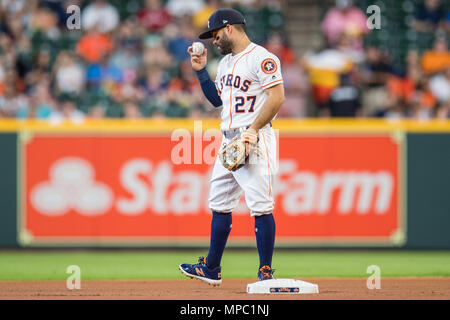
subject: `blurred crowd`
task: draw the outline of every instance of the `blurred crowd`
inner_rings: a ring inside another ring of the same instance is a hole
[[[206,26],[208,17],[219,7],[234,7],[243,12],[248,22],[247,30],[251,39],[277,55],[281,59],[286,95],[285,103],[279,113],[280,117],[338,116],[448,118],[450,113],[450,55],[447,41],[450,23],[450,11],[437,0],[426,0],[418,7],[412,27],[418,31],[437,34],[434,46],[424,53],[412,50],[408,54],[404,69],[392,64],[388,51],[378,47],[365,45],[364,38],[371,32],[366,25],[367,15],[350,0],[336,0],[335,5],[326,13],[321,26],[326,45],[320,50],[298,57],[289,45],[283,12],[288,2],[277,0],[115,0],[0,0],[0,117],[35,118],[56,121],[67,119],[78,121],[88,118],[121,117],[132,119],[146,117],[219,117],[220,110],[209,105],[203,95],[195,74],[191,67],[187,49]],[[205,43],[208,48],[208,70],[213,79],[221,56],[210,43]],[[80,8],[80,29],[76,28],[76,11],[66,10],[74,5]]]
[[[446,6],[448,1],[434,0],[400,1],[396,4],[401,12],[397,19],[401,18],[407,21],[407,29],[402,31],[408,35],[413,34],[419,40],[430,37],[434,40],[431,47],[420,48],[416,45],[405,48],[405,58],[401,63],[394,63],[391,54],[393,50],[385,46],[368,44],[365,40],[371,32],[378,32],[390,22],[383,18],[380,11],[378,30],[376,18],[368,19],[375,11],[367,14],[351,0],[335,0],[335,5],[327,11],[321,25],[325,46],[317,52],[306,54],[301,61],[302,65],[308,72],[312,98],[317,107],[316,115],[326,117],[373,117],[426,119],[435,118],[447,119],[450,115],[450,53],[448,49],[448,43],[450,28],[450,7]],[[383,13],[387,15],[396,9],[390,2]],[[399,37],[394,46],[400,47],[404,37]],[[413,15],[406,15],[409,10]]]
[[[211,107],[203,95],[194,71],[191,66],[187,49],[194,41],[198,41],[197,35],[206,28],[208,18],[217,9],[223,6],[233,6],[244,12],[254,28],[248,31],[261,43],[267,42],[267,31],[282,29],[281,5],[279,1],[263,0],[256,1],[178,0],[95,0],[91,1],[73,0],[0,0],[0,117],[34,118],[58,121],[65,119],[80,121],[86,118],[123,117],[127,118],[156,117],[218,117],[220,110]],[[208,67],[213,78],[221,54],[211,47]],[[77,12],[72,8],[80,8],[78,25],[82,27],[77,29]]]

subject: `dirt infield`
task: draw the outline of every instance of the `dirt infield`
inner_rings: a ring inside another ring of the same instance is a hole
[[[129,299],[138,300],[142,299],[151,300],[227,300],[280,299],[284,300],[299,299],[329,300],[338,299],[386,299],[390,300],[399,299],[407,300],[412,299],[450,299],[450,277],[437,278],[422,277],[418,278],[381,278],[381,289],[368,290],[366,286],[366,279],[331,278],[301,279],[319,285],[319,294],[282,294],[252,295],[246,293],[246,284],[256,281],[242,279],[224,280],[220,287],[212,287],[200,281],[188,279],[172,280],[86,280],[81,282],[81,290],[67,290],[65,281],[0,281],[0,299],[28,299],[99,299],[103,300],[114,299],[120,300]]]

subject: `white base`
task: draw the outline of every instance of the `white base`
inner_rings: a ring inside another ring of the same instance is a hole
[[[253,283],[247,285],[247,293],[252,294],[277,294],[281,293],[290,294],[315,294],[319,293],[318,285],[299,280],[289,279],[272,279],[270,280],[266,280],[260,281]]]

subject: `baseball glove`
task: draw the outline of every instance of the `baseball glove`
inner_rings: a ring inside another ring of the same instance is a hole
[[[246,153],[245,141],[242,139],[235,139],[223,148],[219,153],[219,157],[224,167],[230,171],[235,171],[244,166],[247,160],[248,156]]]
[[[219,152],[219,157],[224,167],[230,171],[235,171],[244,166],[248,161],[249,156],[251,151],[254,150],[259,154],[257,155],[262,155],[257,145],[258,139],[259,141],[258,135],[248,131],[244,131],[239,139],[235,138],[228,144]]]

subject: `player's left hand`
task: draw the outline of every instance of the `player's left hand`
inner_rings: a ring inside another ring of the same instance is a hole
[[[249,156],[251,150],[256,148],[259,140],[259,138],[258,134],[256,130],[252,128],[249,128],[244,131],[241,134],[240,138],[245,141],[246,151],[246,156]]]

